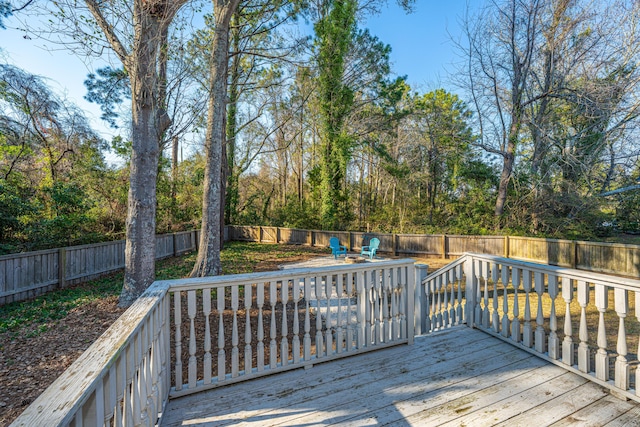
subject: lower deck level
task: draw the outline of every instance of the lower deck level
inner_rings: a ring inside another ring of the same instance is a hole
[[[640,404],[621,400],[613,396],[604,388],[485,333],[462,326],[427,336],[417,337],[413,346],[402,345],[316,365],[309,369],[290,371],[171,400],[161,419],[161,426],[325,426],[329,425],[356,426],[394,425],[399,426],[484,426],[497,425],[520,426],[574,425],[595,426],[640,426]]]

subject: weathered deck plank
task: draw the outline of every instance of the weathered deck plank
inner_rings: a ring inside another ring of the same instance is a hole
[[[386,424],[415,425],[490,425],[502,422],[517,425],[525,419],[527,425],[547,425],[558,420],[559,426],[577,422],[587,425],[596,412],[600,423],[618,420],[624,426],[627,413],[637,416],[638,405],[632,402],[624,402],[611,397],[600,387],[481,332],[461,327],[427,337],[419,337],[414,346],[400,346],[314,366],[307,370],[296,370],[172,400],[163,415],[161,426],[198,425],[251,425],[255,426],[298,425],[382,425]],[[593,414],[589,405],[594,405]]]

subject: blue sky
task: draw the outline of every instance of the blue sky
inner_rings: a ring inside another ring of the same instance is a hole
[[[416,0],[415,12],[407,15],[393,0],[389,0],[389,5],[383,9],[381,14],[369,18],[359,26],[367,28],[383,42],[392,46],[391,58],[394,74],[399,75],[407,75],[409,82],[414,89],[426,91],[440,87],[448,88],[446,71],[455,59],[449,33],[456,37],[459,33],[459,18],[464,15],[468,0]],[[63,50],[58,45],[54,51],[43,48],[44,42],[36,39],[25,39],[22,33],[11,28],[17,25],[13,19],[7,19],[7,30],[0,30],[0,46],[7,61],[28,71],[46,78],[50,86],[57,92],[64,95],[84,110],[96,129],[102,133],[104,137],[110,139],[110,131],[99,119],[100,111],[97,105],[86,102],[83,97],[86,92],[83,83],[88,73],[105,64],[96,62],[86,64],[76,56]]]

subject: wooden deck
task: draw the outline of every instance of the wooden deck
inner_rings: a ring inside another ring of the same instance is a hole
[[[417,337],[414,346],[403,345],[318,365],[306,370],[295,370],[171,400],[161,420],[161,426],[226,425],[272,426],[313,426],[336,425],[361,426],[387,425],[408,426],[477,426],[500,425],[518,426],[575,425],[602,426],[640,426],[640,405],[614,398],[604,388],[479,331],[462,326],[425,337]]]

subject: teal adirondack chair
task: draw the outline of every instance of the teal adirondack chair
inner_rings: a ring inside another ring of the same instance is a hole
[[[339,239],[336,237],[331,237],[329,241],[329,245],[332,251],[332,253],[336,259],[339,255],[343,254],[346,256],[347,252],[347,248],[339,243]]]
[[[378,238],[372,238],[369,243],[369,245],[363,246],[361,250],[361,256],[366,256],[368,255],[370,259],[373,259],[376,255],[380,242]]]

